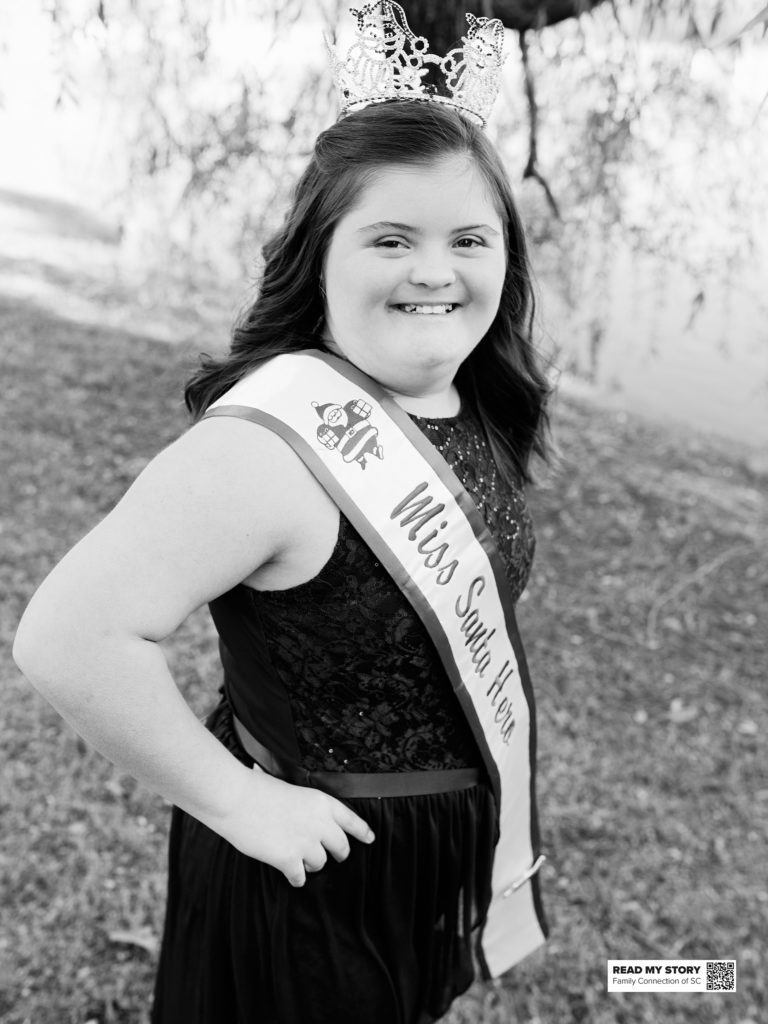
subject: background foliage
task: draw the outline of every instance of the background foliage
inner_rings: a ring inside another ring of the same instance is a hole
[[[763,240],[768,226],[768,133],[765,128],[768,107],[751,76],[768,55],[764,34],[765,11],[752,0],[615,0],[611,3],[576,0],[497,0],[482,7],[510,25],[505,86],[490,130],[507,159],[531,235],[548,318],[542,327],[562,364],[594,379],[611,317],[607,304],[619,285],[634,289],[634,302],[660,308],[670,287],[690,330],[703,310],[720,309],[723,344],[727,343],[729,310],[748,301],[762,317],[768,310],[755,270],[768,262]],[[93,178],[93,193],[121,227],[123,253],[145,270],[144,285],[167,295],[170,279],[191,303],[215,279],[218,289],[256,275],[260,245],[282,215],[288,192],[319,128],[332,121],[336,107],[319,34],[335,31],[347,6],[342,0],[313,4],[291,0],[255,5],[239,0],[171,0],[48,0],[59,70],[57,104],[98,109],[108,156]],[[412,0],[404,4],[415,28],[455,39],[463,4]],[[657,345],[659,331],[651,319],[634,344]]]

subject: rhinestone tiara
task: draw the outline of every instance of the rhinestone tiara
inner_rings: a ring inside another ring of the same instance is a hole
[[[500,20],[466,14],[468,29],[459,46],[442,57],[428,52],[429,43],[425,37],[415,35],[408,25],[403,8],[393,0],[376,0],[350,12],[357,20],[356,38],[344,60],[340,59],[331,41],[326,38],[335,82],[342,99],[341,117],[372,104],[396,100],[440,102],[454,108],[481,127],[485,126],[500,86],[504,29]],[[440,85],[436,87],[422,82],[430,64],[437,67]]]

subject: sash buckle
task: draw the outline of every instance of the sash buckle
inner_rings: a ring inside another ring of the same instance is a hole
[[[502,892],[502,898],[509,898],[513,893],[517,891],[538,872],[543,864],[547,859],[545,855],[539,855],[530,868]]]

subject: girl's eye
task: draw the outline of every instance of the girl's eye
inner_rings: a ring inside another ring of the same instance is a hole
[[[485,245],[484,240],[476,236],[465,236],[458,239],[455,244],[462,248],[470,248],[481,247]]]
[[[405,242],[401,239],[395,238],[384,238],[376,241],[375,246],[394,249],[398,247],[405,246]]]

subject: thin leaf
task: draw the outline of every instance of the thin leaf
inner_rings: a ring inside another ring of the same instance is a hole
[[[768,5],[762,11],[757,14],[738,31],[733,35],[724,41],[721,45],[727,46],[732,44],[749,31],[756,26],[762,25],[768,30]]]
[[[149,953],[154,954],[158,951],[159,943],[157,938],[149,928],[142,928],[131,931],[127,930],[119,930],[111,931],[108,936],[110,942],[118,944],[125,944],[135,946],[143,949]]]
[[[675,724],[686,724],[694,720],[698,715],[698,709],[692,705],[686,705],[681,698],[674,698],[671,702],[668,715],[670,721]]]

